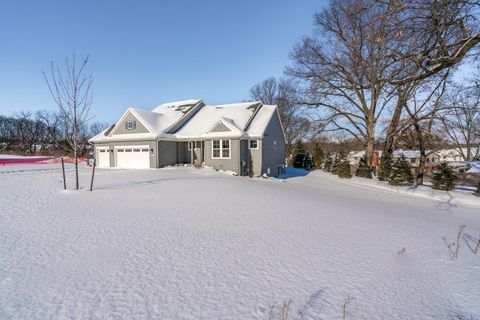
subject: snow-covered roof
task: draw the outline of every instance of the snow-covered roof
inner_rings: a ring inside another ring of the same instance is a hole
[[[155,138],[196,139],[210,137],[229,137],[262,138],[269,123],[273,116],[278,116],[277,107],[272,105],[264,105],[260,102],[249,102],[220,105],[204,105],[202,100],[196,99],[186,100],[162,104],[158,106],[151,111],[137,108],[129,108],[113,128],[105,130],[90,140],[90,142],[99,142],[142,139]],[[121,126],[127,114],[132,114],[150,132],[146,133],[137,133],[121,134],[115,133],[116,129]],[[219,123],[223,124],[222,130],[214,130]]]
[[[272,117],[277,115],[277,107],[273,105],[263,105],[257,113],[257,114],[253,119],[247,129],[246,134],[248,137],[255,138],[262,138],[266,129],[268,124],[272,118]]]
[[[158,106],[151,111],[153,112],[162,113],[169,112],[173,112],[178,111],[182,112],[190,107],[191,108],[196,105],[202,101],[201,99],[187,99],[189,100],[184,100],[180,101],[165,103]]]
[[[207,105],[200,109],[196,115],[191,119],[179,130],[175,134],[176,137],[181,138],[191,138],[211,136],[238,137],[242,135],[250,121],[255,114],[259,107],[263,108],[260,102],[248,102],[243,103],[220,105]],[[233,130],[229,132],[215,133],[217,132],[210,132],[211,127],[220,121],[224,121],[229,123],[239,129],[239,131]]]

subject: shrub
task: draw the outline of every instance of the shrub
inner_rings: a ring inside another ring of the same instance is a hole
[[[400,186],[401,185],[410,184],[414,182],[414,178],[411,169],[410,164],[406,161],[403,156],[398,159],[393,163],[388,181],[390,185]]]
[[[344,159],[342,159],[338,164],[336,170],[337,175],[341,178],[351,178],[352,176],[351,171],[351,167],[348,161]]]
[[[449,191],[453,189],[454,189],[457,179],[458,179],[454,173],[451,167],[449,167],[446,163],[442,163],[438,168],[438,169],[434,174],[432,178],[432,185],[433,189]]]
[[[308,153],[306,153],[304,158],[303,165],[304,168],[310,170],[313,168],[313,161],[311,155]]]
[[[367,163],[367,157],[365,154],[360,160],[358,169],[357,170],[355,174],[356,176],[361,177],[367,178],[371,178],[371,173],[370,168]]]
[[[388,181],[390,176],[392,165],[392,156],[391,154],[387,152],[382,155],[381,161],[378,170],[377,176],[379,181]]]
[[[333,164],[333,160],[330,154],[328,152],[327,154],[324,165],[324,171],[329,172],[331,172],[331,168]]]

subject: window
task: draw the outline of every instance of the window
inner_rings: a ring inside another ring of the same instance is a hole
[[[230,140],[222,140],[222,158],[229,158],[230,156]]]
[[[200,149],[201,147],[201,141],[196,141],[195,144],[195,148]]]
[[[258,140],[249,140],[249,148],[252,149],[258,149]]]
[[[273,146],[274,150],[278,149],[278,145],[276,140],[273,141]]]
[[[212,140],[212,158],[230,158],[230,140]]]
[[[412,164],[416,163],[416,159],[415,158],[411,158],[411,160],[410,160]]]
[[[127,121],[126,125],[127,129],[127,130],[131,130],[135,129],[135,121]]]

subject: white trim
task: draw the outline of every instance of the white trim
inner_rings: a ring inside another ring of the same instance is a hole
[[[138,148],[146,148],[150,149],[150,146],[148,145],[124,145],[122,146],[114,146],[114,149],[120,149],[131,148],[129,149]]]
[[[133,114],[138,121],[154,136],[156,137],[155,131],[137,114],[133,108],[128,108],[121,118],[115,125],[113,129],[109,133],[108,137],[112,137],[117,130],[123,122],[127,115],[129,113]],[[129,135],[127,134],[119,134],[122,135]]]
[[[127,120],[129,121],[126,121],[126,130],[135,130],[136,128],[135,121],[131,120]],[[130,126],[131,124],[131,128]]]
[[[232,148],[231,139],[215,139],[211,140],[211,158],[217,160],[231,159],[231,154]],[[215,141],[220,141],[220,148],[214,150],[219,150],[220,152],[220,157],[214,157],[213,154],[214,149],[213,146],[213,142]],[[229,141],[229,149],[228,147],[229,153],[229,157],[223,157],[223,141]]]
[[[248,149],[259,149],[259,139],[249,139],[248,142]],[[254,148],[251,147],[250,142],[252,141],[256,141],[256,147]]]

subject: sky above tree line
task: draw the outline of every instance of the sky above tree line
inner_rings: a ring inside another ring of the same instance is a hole
[[[253,0],[232,1],[216,0],[201,1],[195,0],[163,1],[93,1],[64,1],[9,0],[2,2],[0,13],[0,115],[10,115],[21,110],[33,111],[42,109],[56,110],[42,75],[42,70],[49,71],[50,61],[63,65],[64,58],[74,53],[79,57],[90,54],[88,70],[94,77],[94,93],[92,111],[96,121],[115,122],[127,107],[133,106],[148,109],[164,102],[201,97],[211,104],[233,103],[247,99],[250,87],[270,76],[281,76],[285,67],[289,62],[289,53],[296,42],[313,30],[312,15],[326,5],[329,1]]]

